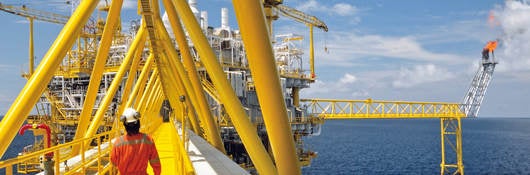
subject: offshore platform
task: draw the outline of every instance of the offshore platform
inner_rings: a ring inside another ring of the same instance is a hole
[[[464,174],[461,118],[476,117],[497,63],[494,58],[482,60],[462,103],[389,101],[379,100],[301,99],[299,92],[315,81],[313,27],[328,31],[326,24],[315,17],[284,5],[282,0],[253,1],[249,0],[233,0],[234,7],[240,29],[233,29],[228,24],[228,9],[221,9],[221,27],[213,27],[208,24],[208,12],[199,10],[196,1],[138,0],[138,20],[130,23],[128,32],[121,31],[120,16],[123,0],[114,0],[97,9],[98,1],[68,1],[76,8],[71,17],[29,8],[0,4],[0,10],[27,18],[30,22],[29,70],[22,76],[29,80],[0,123],[0,153],[4,154],[17,134],[31,129],[35,136],[35,143],[22,148],[18,157],[0,162],[0,167],[8,174],[18,173],[71,174],[118,174],[108,159],[112,140],[124,133],[118,118],[126,107],[133,107],[141,113],[142,132],[152,135],[159,151],[164,174],[301,174],[301,166],[306,166],[318,155],[304,144],[303,137],[319,135],[324,120],[337,119],[368,119],[377,118],[396,119],[439,118],[441,137],[441,174]],[[65,25],[38,66],[34,68],[33,41],[33,20],[45,21]],[[282,15],[309,26],[309,59],[303,57],[302,36],[294,34],[273,34],[272,23]],[[304,61],[309,61],[309,69],[303,66]],[[37,114],[29,114],[35,109]]]

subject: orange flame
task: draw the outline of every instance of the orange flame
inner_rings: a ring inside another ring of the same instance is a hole
[[[485,51],[486,49],[490,52],[494,51],[496,49],[497,45],[497,41],[489,41],[484,48]]]

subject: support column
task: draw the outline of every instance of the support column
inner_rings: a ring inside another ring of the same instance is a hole
[[[34,22],[33,18],[28,17],[29,23],[29,31],[30,29],[29,42],[29,76],[31,76],[33,74],[34,70],[34,46],[33,27]],[[28,78],[29,80],[29,77]]]
[[[314,65],[314,47],[313,30],[313,25],[309,24],[310,32],[310,69],[311,77],[309,78],[313,79],[316,78],[315,70]]]
[[[250,68],[255,85],[260,106],[263,114],[263,118],[278,171],[278,174],[285,175],[290,175],[301,174],[299,160],[295,149],[291,127],[289,123],[288,118],[285,101],[282,94],[282,88],[280,84],[280,79],[274,57],[273,49],[271,43],[271,39],[268,35],[269,32],[266,24],[264,12],[261,1],[253,0],[233,0],[234,7],[240,28],[247,55]]]
[[[441,162],[440,166],[441,168],[440,175],[449,174],[457,174],[464,175],[464,170],[462,150],[462,143],[461,122],[461,118],[440,118],[441,136]],[[447,158],[455,158],[455,161],[448,161]],[[445,148],[448,146],[450,148]]]

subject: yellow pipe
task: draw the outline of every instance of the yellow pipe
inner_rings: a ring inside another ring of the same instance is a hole
[[[188,96],[192,99],[187,101],[192,111],[195,111],[193,107],[198,105],[191,105],[192,103],[197,101],[193,93],[188,93],[189,89],[184,87],[192,87],[183,85],[186,80],[184,73],[179,74],[177,69],[175,70],[176,67],[174,61],[175,59],[172,60],[168,58],[178,58],[178,55],[176,53],[169,57],[167,56],[168,52],[158,53],[160,48],[153,48],[157,59],[157,63],[160,73],[159,77],[160,77],[164,89],[171,104],[174,105],[178,104],[178,99],[181,94]],[[152,37],[157,40],[151,40],[152,45],[157,45],[161,44],[166,47],[166,51],[171,51],[175,52],[173,48],[167,46],[166,42],[171,43],[169,39],[158,40],[159,35],[165,36],[163,34],[167,35],[167,33],[158,14],[158,4],[152,4],[151,11],[153,13],[144,14],[145,20],[150,20],[152,24],[155,29],[149,30]],[[199,127],[198,122],[195,122],[197,127],[195,131],[199,131]],[[196,115],[191,118],[196,121]],[[158,35],[155,33],[151,33],[152,32],[159,31]],[[162,40],[162,43],[157,42]],[[175,88],[178,92],[174,91]],[[192,113],[195,115],[195,112]],[[197,134],[201,134],[200,132]]]
[[[141,96],[138,92],[144,91],[147,79],[151,70],[152,65],[154,60],[154,55],[150,54],[144,65],[136,83],[131,94],[126,103],[125,107],[133,107],[133,102],[138,101],[138,97],[142,97]],[[157,74],[157,70],[155,68],[152,73],[154,77],[154,75]]]
[[[313,25],[311,24],[309,24],[310,32],[310,67],[311,79],[317,78],[316,77],[314,63],[314,47],[313,30]]]
[[[98,2],[96,1],[82,1],[55,41],[50,48],[33,74],[19,94],[19,95],[10,108],[0,123],[0,137],[3,141],[0,145],[0,154],[3,155],[11,142],[18,132],[12,132],[18,130],[25,120],[26,116],[30,113],[34,106],[45,89],[48,83],[59,66],[67,51],[70,49],[79,33],[91,14]]]
[[[188,76],[192,87],[190,87],[196,97],[199,110],[202,115],[200,115],[202,123],[205,123],[205,128],[207,139],[210,143],[220,151],[225,152],[222,140],[221,139],[218,127],[214,120],[205,97],[197,72],[193,59],[191,55],[187,40],[182,27],[176,11],[174,5],[168,0],[163,0],[164,5],[165,5],[169,20],[180,49],[180,52],[183,58],[184,65],[187,71]],[[183,69],[183,68],[177,60],[177,69]],[[170,51],[172,52],[175,50],[171,49]],[[182,70],[179,74],[184,72]]]
[[[100,103],[99,107],[87,131],[86,130],[85,138],[90,137],[95,134],[101,123],[106,112],[115,95],[117,90],[121,84],[123,78],[125,74],[130,67],[133,58],[137,48],[141,45],[146,36],[145,28],[141,27],[136,37],[128,51],[126,56],[123,61],[118,71],[114,77],[110,86],[105,95]],[[109,14],[109,18],[117,18],[113,15],[119,15],[119,11],[115,11],[120,9],[122,3],[120,2],[113,1],[110,10]],[[105,35],[107,31],[107,25],[115,25],[115,23],[107,23],[104,30],[103,34]],[[115,2],[120,4],[114,4]],[[112,33],[109,35],[112,36]],[[112,32],[113,30],[109,31]],[[119,0],[117,1],[123,1]]]
[[[441,159],[440,170],[440,174],[443,175],[445,174],[445,128],[444,124],[445,119],[444,118],[440,118],[440,122],[441,136]]]
[[[300,88],[298,87],[294,87],[292,88],[293,100],[293,104],[295,107],[299,107],[300,100],[299,95]]]
[[[147,96],[146,100],[144,102],[139,108],[140,110],[138,111],[144,112],[149,110],[152,104],[155,99],[157,94],[161,91],[163,91],[162,82],[160,78],[159,81],[158,81],[154,84],[153,88]]]
[[[229,115],[249,154],[259,173],[268,175],[277,174],[276,168],[257,134],[256,129],[250,121],[234,91],[226,78],[225,74],[217,60],[215,55],[194,16],[188,4],[184,1],[173,1],[179,15],[183,21],[182,21],[190,35],[191,38],[198,51],[201,56],[201,60],[210,75],[215,86],[220,91],[219,95]]]
[[[456,133],[456,139],[457,151],[456,149],[457,157],[457,163],[458,171],[456,171],[460,173],[460,175],[464,175],[464,167],[463,163],[462,142],[461,118],[456,118],[457,122]]]
[[[271,6],[272,5],[268,5],[264,7],[264,10],[266,18],[267,25],[269,33],[269,37],[272,38],[274,37],[273,28],[273,21],[277,19],[278,17],[273,14],[273,10]]]
[[[143,110],[142,109],[148,99],[150,94],[156,89],[156,87],[160,85],[160,79],[157,73],[157,75],[154,79],[150,79],[149,83],[146,88],[137,104],[135,105],[135,109],[139,110]]]
[[[186,86],[182,80],[179,75],[183,75],[176,72],[175,74],[176,70],[169,68],[172,76],[173,75],[178,75],[173,78],[169,78],[169,83],[166,85],[174,87],[166,87],[169,89],[168,93],[168,99],[172,108],[178,108],[179,100],[181,95],[191,98],[191,100],[186,100],[185,103],[189,106],[191,111],[195,111],[194,105],[196,106],[197,100],[194,100],[195,96],[192,91],[190,86]],[[192,112],[192,116],[190,118],[193,128],[196,133],[201,135],[203,134],[200,128],[200,123],[198,119],[197,112],[199,116],[204,116],[200,110],[196,112]],[[170,59],[167,59],[171,56],[167,56],[167,52],[164,52],[163,58],[172,68],[176,67],[172,63]],[[177,94],[172,94],[175,92],[170,89],[177,89]],[[165,48],[168,48],[167,44],[164,44]],[[168,50],[172,50],[170,47]]]
[[[146,35],[144,35],[144,36],[139,43],[141,43],[136,50],[133,61],[132,60],[131,66],[128,73],[128,77],[122,92],[122,99],[119,101],[123,102],[118,106],[117,113],[121,114],[124,109],[129,106],[122,105],[124,104],[122,103],[127,103],[130,96],[131,90],[132,86],[133,88],[134,80],[136,79],[136,75],[138,71],[140,60],[142,59],[143,51],[143,50],[145,46]]]
[[[79,121],[74,140],[79,139],[86,136],[87,127],[89,126],[92,115],[93,109],[96,99],[101,81],[102,76],[108,55],[112,41],[115,27],[119,17],[120,13],[121,7],[123,0],[115,0],[117,1],[112,1],[109,13],[107,17],[107,22],[104,28],[102,36],[97,53],[93,69],[91,74],[90,79],[89,85],[86,93],[82,111],[79,117]],[[79,146],[75,146],[72,151],[72,154],[77,154],[79,150]]]
[[[278,170],[278,174],[285,175],[301,174],[300,166],[296,152],[289,122],[278,73],[270,40],[262,7],[260,1],[240,0],[234,0],[233,3],[248,57],[248,60],[263,115],[263,117]]]
[[[33,32],[34,34],[33,26],[34,22],[33,18],[29,17],[28,16],[29,24],[29,28],[30,32],[29,39],[29,76],[31,76],[33,74],[34,70],[34,41]]]

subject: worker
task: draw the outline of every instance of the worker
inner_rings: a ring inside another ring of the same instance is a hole
[[[482,52],[482,56],[484,60],[488,60],[489,58],[489,53],[493,54],[492,55],[493,58],[494,56],[494,50],[496,49],[497,45],[497,40],[495,41],[489,41],[485,47],[484,48]]]
[[[161,171],[161,165],[156,147],[152,138],[146,134],[139,132],[140,126],[140,113],[132,108],[126,108],[120,118],[120,120],[124,126],[127,134],[115,139],[110,157],[112,164],[118,168],[120,174],[125,175],[136,174],[147,175],[147,163],[149,162],[153,170],[155,175],[160,175]]]

